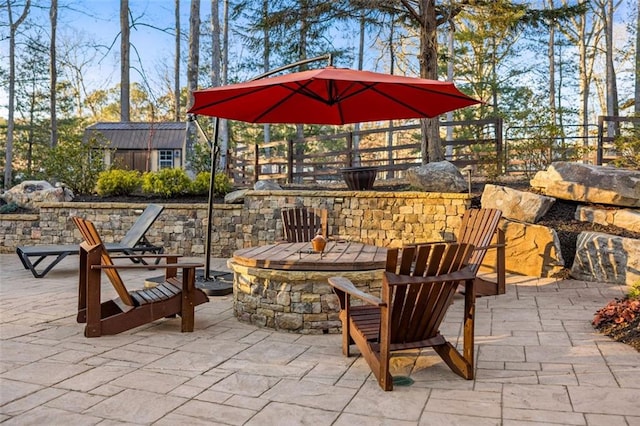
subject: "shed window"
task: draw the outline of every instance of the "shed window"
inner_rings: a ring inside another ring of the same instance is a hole
[[[160,150],[159,153],[159,169],[169,168],[173,168],[174,164],[173,159],[173,151],[171,150]]]

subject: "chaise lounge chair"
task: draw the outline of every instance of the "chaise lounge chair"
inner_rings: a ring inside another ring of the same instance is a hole
[[[72,217],[84,240],[80,245],[79,292],[77,322],[86,324],[84,335],[88,337],[97,337],[105,335],[113,335],[166,317],[181,316],[181,332],[190,332],[194,331],[195,315],[195,306],[208,302],[208,296],[195,286],[196,268],[204,266],[200,263],[178,263],[179,255],[172,254],[150,255],[135,255],[140,257],[165,259],[167,263],[150,266],[140,265],[116,265],[103,243],[93,223],[78,217]],[[139,268],[165,268],[165,280],[154,287],[128,291],[118,269],[130,270]],[[103,271],[117,293],[118,298],[102,302],[101,297],[102,279]],[[128,256],[117,256],[113,258],[131,258]],[[182,270],[182,275],[178,277],[178,269]]]
[[[123,253],[129,255],[149,253],[158,254],[163,253],[163,247],[152,245],[147,239],[145,235],[148,230],[158,217],[164,208],[163,206],[150,204],[139,217],[120,242],[110,243],[106,243],[105,246],[108,251],[114,253]],[[16,248],[16,252],[20,259],[25,269],[30,270],[35,278],[42,278],[62,260],[69,255],[78,255],[79,251],[78,244],[72,245],[60,245],[20,246]],[[36,270],[37,266],[50,257],[56,257],[40,271]],[[134,257],[130,259],[136,263],[145,263],[143,259]]]

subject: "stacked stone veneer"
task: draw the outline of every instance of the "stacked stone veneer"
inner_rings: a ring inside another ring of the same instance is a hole
[[[243,247],[253,247],[274,242],[282,238],[283,234],[280,213],[282,209],[298,206],[324,208],[328,209],[328,222],[329,236],[381,246],[389,247],[412,243],[430,241],[455,240],[464,211],[470,207],[471,199],[468,194],[408,192],[354,191],[250,191],[245,197],[243,225]]]
[[[351,280],[360,290],[379,295],[382,283],[382,270],[336,272],[276,270],[242,266],[229,260],[228,264],[235,274],[234,285],[234,314],[239,320],[259,326],[272,328],[282,331],[310,334],[340,333],[339,304],[338,299],[327,283],[327,279],[338,274]]]
[[[466,194],[407,192],[351,191],[248,191],[243,204],[214,205],[211,252],[214,257],[230,257],[235,249],[272,243],[281,239],[283,234],[280,213],[282,208],[297,206],[322,207],[329,209],[329,235],[381,246],[397,246],[407,243],[448,240],[454,239],[460,226],[461,216],[470,205],[471,198]],[[18,245],[67,244],[78,244],[81,239],[70,218],[77,215],[93,221],[106,242],[120,241],[147,204],[62,202],[39,204],[39,214],[19,215],[0,215],[0,252],[12,253]],[[167,252],[181,253],[186,256],[200,256],[204,254],[207,214],[207,204],[175,204],[167,203],[164,210],[148,232],[147,237],[151,243],[163,245]]]
[[[81,203],[65,202],[63,203],[44,203],[39,205],[39,215],[0,215],[0,250],[4,253],[14,252],[16,246],[26,246],[54,244],[58,245],[77,244],[82,240],[71,219],[72,216],[79,216],[94,222],[105,242],[119,241],[131,227],[147,204],[109,203]],[[188,256],[202,256],[205,252],[205,234],[207,219],[207,204],[164,204],[164,210],[146,234],[147,239],[153,244],[162,245],[166,252],[178,253]],[[242,242],[241,234],[242,226],[242,205],[220,205],[215,208],[213,216],[215,231],[212,235],[212,257],[230,257],[237,244]]]

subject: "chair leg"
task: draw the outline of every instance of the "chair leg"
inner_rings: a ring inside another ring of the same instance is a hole
[[[457,374],[466,379],[470,380],[474,378],[474,326],[475,304],[474,280],[468,280],[465,284],[465,301],[463,325],[463,352],[461,355],[448,341],[441,345],[432,347],[451,369]]]
[[[181,329],[182,332],[193,332],[194,328],[195,318],[194,293],[195,293],[195,268],[184,268],[182,275],[182,297],[181,318],[182,316]]]

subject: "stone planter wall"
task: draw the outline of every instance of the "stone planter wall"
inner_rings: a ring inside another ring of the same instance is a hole
[[[82,238],[69,218],[77,215],[94,222],[105,242],[119,241],[144,209],[147,204],[109,203],[68,203],[41,203],[39,215],[0,215],[0,252],[5,253],[12,253],[18,245],[69,244],[78,244]],[[205,253],[204,246],[207,212],[207,204],[164,204],[165,208],[146,235],[150,242],[165,247],[166,252],[180,253],[187,256],[200,256]],[[237,244],[243,240],[237,236],[241,234],[242,224],[242,205],[216,205],[213,217],[215,231],[212,235],[212,257],[230,257]]]
[[[407,192],[351,191],[248,191],[243,204],[214,205],[212,241],[212,257],[230,257],[235,249],[272,243],[281,239],[283,235],[280,214],[281,208],[297,206],[324,207],[329,210],[329,235],[381,246],[397,246],[408,243],[454,239],[460,224],[460,217],[470,205],[471,199],[467,194],[455,194]],[[0,215],[0,253],[13,253],[18,245],[79,244],[80,237],[71,220],[71,216],[78,215],[93,221],[101,233],[105,242],[119,241],[147,205],[144,204],[110,203],[71,203],[41,203],[39,215]],[[167,252],[181,253],[186,256],[203,256],[207,211],[207,204],[164,204],[165,208],[146,236],[154,244],[164,245]]]
[[[245,197],[245,203],[243,233],[243,247],[253,247],[274,242],[281,239],[283,235],[280,209],[301,206],[328,209],[328,236],[386,247],[400,246],[404,244],[431,241],[454,240],[461,223],[461,217],[466,209],[470,208],[471,198],[466,194],[410,192],[354,191],[263,191],[250,191]]]

